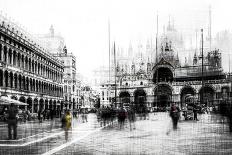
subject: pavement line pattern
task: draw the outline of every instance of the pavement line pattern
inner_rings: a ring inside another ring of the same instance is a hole
[[[40,139],[34,140],[36,141],[31,141],[26,143],[20,144],[0,144],[0,146],[16,147],[20,147],[29,145],[35,143],[39,142],[52,137],[59,135],[64,133],[64,131],[56,133],[55,133],[51,135],[44,137]]]
[[[25,123],[18,123],[17,127],[18,126],[24,126],[25,124],[29,124],[30,123],[31,124],[36,123],[45,124],[50,122],[47,120],[46,120],[42,122],[36,121],[28,121]],[[4,127],[9,125],[6,123],[2,124],[1,123],[0,127]]]
[[[25,139],[31,138],[39,135],[43,135],[43,134],[47,133],[58,130],[60,129],[53,129],[55,130],[47,131],[33,135],[23,138],[15,140],[0,140],[0,142],[16,142],[21,141]]]
[[[71,141],[59,146],[60,147],[57,147],[41,155],[51,155],[67,147],[80,140],[87,137],[92,134],[99,131],[105,127],[101,127],[101,128],[96,129],[82,136]]]

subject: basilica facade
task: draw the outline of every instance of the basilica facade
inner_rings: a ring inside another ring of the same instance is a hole
[[[116,68],[117,72],[116,77],[116,89],[114,83],[106,83],[101,86],[101,102],[104,105],[113,103],[115,96],[117,100],[116,105],[117,107],[121,104],[146,104],[146,106],[150,108],[155,107],[168,107],[172,102],[178,103],[181,107],[185,106],[186,97],[190,95],[195,97],[196,101],[200,104],[204,104],[207,106],[217,106],[221,101],[230,99],[231,82],[229,76],[224,73],[221,64],[221,52],[217,49],[208,52],[204,52],[203,61],[202,65],[202,54],[194,54],[191,64],[186,64],[182,65],[179,61],[178,54],[173,49],[171,40],[165,38],[162,42],[159,48],[159,52],[155,63],[147,61],[145,62],[141,60],[139,63],[132,62],[126,70],[125,72],[125,65],[118,63]]]

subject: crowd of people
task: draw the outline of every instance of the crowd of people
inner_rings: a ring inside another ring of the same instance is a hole
[[[38,119],[41,123],[43,120],[49,120],[49,119],[53,120],[54,118],[58,116],[59,118],[61,114],[61,111],[52,109],[40,109],[38,112]]]
[[[114,122],[117,122],[119,129],[120,129],[124,128],[125,124],[125,122],[128,122],[130,129],[130,130],[135,129],[136,114],[141,119],[146,119],[148,114],[147,111],[147,110],[136,111],[136,107],[132,106],[122,106],[118,108],[116,108],[108,106],[103,106],[97,110],[97,114],[98,122],[99,122],[101,126],[112,125],[110,126],[114,125]]]
[[[121,106],[117,108],[110,106],[103,106],[97,109],[96,113],[97,119],[101,127],[117,125],[119,129],[123,129],[125,126],[125,121],[128,128],[128,125],[131,131],[136,128],[135,124],[136,120],[145,120],[149,119],[149,110],[145,107],[140,106],[138,107],[131,105],[128,106]],[[65,139],[68,140],[68,132],[72,126],[72,119],[77,118],[83,123],[88,122],[88,109],[82,108],[84,109],[76,109],[71,111],[69,110],[65,110],[61,111],[60,115],[61,123],[61,128],[63,128],[65,132]],[[30,114],[30,110],[26,111],[20,112],[22,110],[17,107],[12,103],[5,111],[7,119],[8,125],[8,133],[9,139],[17,139],[17,125],[19,118],[18,114],[21,113],[25,114],[25,119],[27,120]],[[172,103],[169,109],[169,115],[171,118],[174,131],[177,129],[178,122],[181,117],[181,111],[185,118],[185,110],[179,108],[178,104]],[[230,129],[232,132],[232,106],[228,107],[229,104],[224,104],[222,103],[220,107],[220,112],[223,116],[227,116],[229,120],[230,125]],[[53,118],[57,115],[56,111],[50,110],[41,110],[38,114],[38,119],[41,123],[42,120],[49,119],[53,120]],[[193,116],[192,120],[198,121],[198,113],[201,113],[198,107],[195,103],[192,107]],[[13,129],[13,134],[11,133]]]

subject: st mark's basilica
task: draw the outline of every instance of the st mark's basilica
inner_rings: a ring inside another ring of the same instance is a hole
[[[101,91],[100,96],[101,104],[106,106],[113,103],[116,95],[117,101],[116,107],[122,104],[145,104],[150,109],[153,107],[167,107],[173,102],[178,104],[182,107],[185,106],[185,103],[188,96],[192,96],[197,104],[203,104],[210,107],[216,107],[223,101],[228,101],[230,97],[230,91],[231,87],[229,74],[224,72],[222,66],[222,57],[219,49],[210,50],[203,49],[203,62],[202,59],[202,49],[194,52],[189,64],[185,59],[185,64],[181,64],[179,59],[178,52],[173,45],[178,46],[182,43],[181,36],[177,34],[175,29],[169,25],[166,33],[161,37],[156,56],[153,49],[153,57],[144,61],[143,54],[135,56],[131,62],[128,58],[132,57],[132,47],[129,48],[127,58],[120,57],[120,50],[117,50],[117,60],[115,68],[116,72],[111,73],[115,75],[116,82],[106,82],[101,85]]]

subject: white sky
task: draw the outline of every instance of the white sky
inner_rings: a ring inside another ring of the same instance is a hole
[[[0,0],[0,10],[1,10],[9,16],[26,27],[31,32],[35,34],[40,34],[47,33],[51,25],[53,25],[56,32],[60,33],[65,39],[67,45],[68,51],[73,53],[77,58],[77,67],[80,72],[85,75],[90,75],[91,71],[98,66],[108,63],[108,20],[110,20],[111,26],[111,41],[115,40],[117,46],[123,47],[126,51],[130,43],[136,47],[139,42],[145,44],[147,40],[151,38],[155,41],[156,25],[156,15],[158,10],[159,16],[159,29],[161,34],[163,25],[168,23],[169,14],[175,21],[175,25],[183,32],[194,32],[197,24],[199,29],[202,27],[207,27],[208,13],[208,8],[211,3],[212,10],[212,33],[214,34],[218,31],[226,29],[232,29],[232,6],[229,0],[219,0],[217,1],[201,0],[119,0],[37,0]]]

